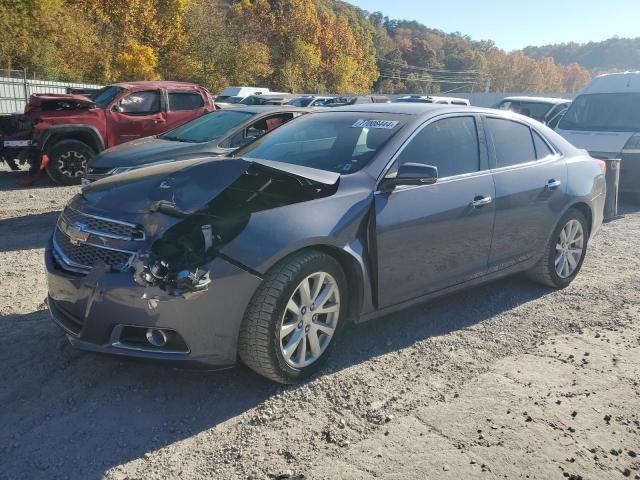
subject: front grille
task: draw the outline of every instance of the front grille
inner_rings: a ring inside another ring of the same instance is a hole
[[[109,249],[110,248],[100,247],[81,242],[76,244],[72,243],[69,237],[57,227],[54,234],[54,257],[62,268],[78,273],[87,273],[97,262],[102,261],[107,265],[116,267],[121,266],[127,263],[133,254],[133,252]]]
[[[138,226],[129,223],[86,214],[80,212],[67,206],[62,213],[62,219],[68,224],[72,225],[77,224],[81,225],[84,231],[100,236],[125,240],[144,240],[144,231]]]

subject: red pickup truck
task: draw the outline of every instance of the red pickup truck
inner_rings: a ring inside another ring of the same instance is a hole
[[[58,183],[68,185],[79,183],[89,160],[105,149],[132,140],[161,133],[214,109],[213,99],[208,90],[195,84],[167,81],[121,83],[110,85],[89,96],[69,94],[36,94],[31,96],[23,114],[0,117],[0,158],[7,162],[11,168],[18,168],[19,164],[29,163],[34,171],[45,168],[51,179]]]

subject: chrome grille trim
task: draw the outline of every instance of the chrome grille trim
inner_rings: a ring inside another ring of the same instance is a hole
[[[63,231],[56,227],[52,239],[53,249],[52,251],[54,258],[63,269],[76,273],[85,274],[89,273],[93,266],[98,261],[102,261],[106,264],[111,266],[128,264],[135,252],[104,246],[96,245],[92,243],[80,243],[73,245],[70,238]]]
[[[146,238],[144,230],[138,225],[128,222],[85,213],[74,209],[70,207],[66,207],[61,215],[66,222],[72,224],[79,222],[84,225],[83,232],[107,238],[129,241],[144,241]]]

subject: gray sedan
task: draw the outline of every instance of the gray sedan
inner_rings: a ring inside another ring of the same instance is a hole
[[[108,149],[89,162],[83,185],[108,176],[155,164],[199,157],[222,156],[227,155],[283,124],[313,110],[304,108],[272,106],[239,106],[206,114],[162,134],[131,141]]]
[[[447,293],[520,272],[551,288],[567,287],[580,271],[590,239],[602,223],[605,186],[603,165],[538,122],[516,114],[478,108],[396,103],[342,107],[301,117],[237,151],[234,158],[198,159],[155,166],[111,177],[84,188],[63,210],[46,252],[50,313],[76,347],[97,352],[225,367],[239,359],[259,373],[277,382],[294,382],[308,376],[323,364],[347,324],[368,320]]]

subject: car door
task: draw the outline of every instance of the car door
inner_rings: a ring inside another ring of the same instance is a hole
[[[438,181],[433,185],[401,186],[389,191],[376,191],[375,196],[376,234],[378,277],[378,302],[381,309],[467,280],[486,273],[490,249],[494,214],[494,189],[493,180],[489,170],[485,143],[478,135],[479,118],[474,115],[452,115],[430,121],[417,130],[399,152],[385,176],[392,176],[401,164],[414,162],[432,165],[439,169]]]
[[[492,171],[496,188],[495,223],[489,265],[491,270],[498,270],[527,259],[541,251],[567,201],[566,193],[567,168],[564,160],[543,137],[526,123],[508,119],[486,116],[484,120],[492,165]]]
[[[166,130],[171,129],[203,114],[207,111],[204,99],[200,93],[196,91],[174,90],[167,90],[167,115]]]
[[[166,114],[161,90],[157,89],[138,91],[129,93],[120,98],[109,110],[107,116],[107,124],[109,147],[136,139],[161,133],[167,130],[166,123]]]

